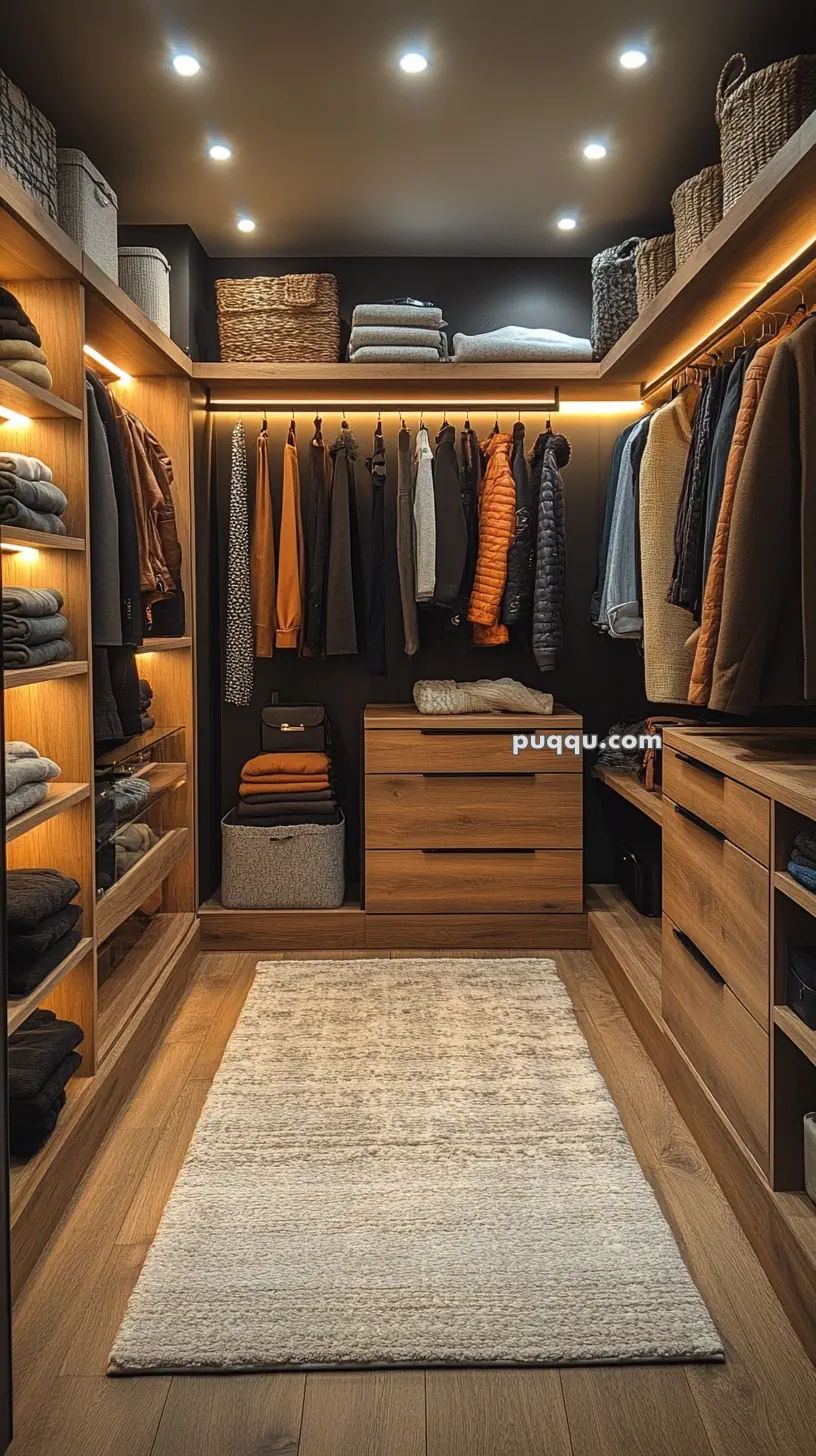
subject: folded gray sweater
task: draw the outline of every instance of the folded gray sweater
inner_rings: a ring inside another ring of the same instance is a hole
[[[5,588],[2,593],[2,611],[16,616],[26,617],[54,615],[60,612],[64,602],[61,592],[55,588],[47,589],[21,587]]]
[[[441,362],[439,351],[435,348],[402,346],[380,347],[375,346],[358,348],[351,357],[351,363],[382,363]]]
[[[438,330],[400,326],[387,327],[379,326],[361,326],[352,328],[349,344],[349,353],[353,354],[359,347],[394,346],[427,347],[441,351],[443,346],[442,333]]]
[[[61,516],[67,507],[68,503],[67,497],[59,487],[45,480],[31,480],[10,471],[0,469],[0,496],[11,496],[30,509]]]
[[[547,329],[532,329],[519,326],[508,326],[472,336],[461,333],[454,335],[454,362],[527,362],[592,361],[593,355],[591,341]]]
[[[68,624],[66,618],[59,614],[43,617],[23,617],[7,614],[3,618],[3,642],[24,642],[31,646],[58,639],[66,636]]]
[[[65,637],[30,646],[24,643],[3,642],[3,664],[6,669],[34,668],[61,661],[67,661],[73,657],[73,645]]]
[[[36,457],[32,457],[14,452],[0,451],[0,471],[7,471],[27,480],[51,482],[53,478],[51,469],[46,464]]]
[[[438,329],[445,327],[441,309],[433,306],[423,306],[401,303],[373,303],[369,304],[359,304],[355,307],[352,318],[353,328],[363,325],[386,326],[405,326]]]
[[[14,793],[27,783],[43,783],[58,777],[61,771],[59,765],[49,758],[39,756],[34,758],[26,757],[13,759],[5,758],[5,787],[7,795]]]
[[[5,807],[5,821],[7,822],[37,805],[47,797],[48,787],[46,783],[27,783],[13,793],[7,793]]]

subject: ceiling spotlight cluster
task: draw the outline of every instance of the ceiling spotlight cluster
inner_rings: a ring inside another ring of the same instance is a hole
[[[619,65],[625,70],[633,71],[644,67],[648,60],[647,52],[639,47],[622,50],[618,56]],[[596,138],[585,142],[582,147],[582,155],[586,161],[596,163],[605,160],[609,154],[609,148],[606,142]],[[579,218],[572,214],[567,214],[556,218],[556,227],[563,232],[573,232],[578,226]]]

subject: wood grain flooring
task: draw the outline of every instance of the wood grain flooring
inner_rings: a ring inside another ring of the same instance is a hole
[[[189,991],[17,1303],[14,1323],[15,1437],[9,1456],[14,1456],[283,1456],[815,1456],[816,1376],[718,1185],[591,955],[579,951],[554,954],[600,1069],[614,1097],[633,1145],[727,1345],[725,1364],[523,1370],[489,1369],[130,1378],[111,1380],[104,1375],[106,1358],[220,1058],[251,983],[257,953],[200,954]]]

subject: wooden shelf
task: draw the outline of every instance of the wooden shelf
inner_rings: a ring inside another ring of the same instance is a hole
[[[47,997],[54,989],[84,958],[92,949],[94,941],[86,936],[77,945],[53,971],[30,993],[23,998],[9,998],[7,1014],[7,1033],[14,1031]]]
[[[589,915],[590,948],[613,986],[624,982],[632,986],[643,1003],[657,1019],[661,1018],[662,946],[662,917],[647,917],[639,913],[617,884],[588,885],[586,904]]]
[[[21,415],[33,418],[66,418],[82,420],[83,416],[81,409],[56,395],[25,379],[0,363],[0,405]]]
[[[90,794],[90,785],[78,783],[63,783],[50,786],[48,796],[39,804],[8,822],[5,827],[6,843],[10,842],[88,798]]]
[[[37,281],[79,277],[81,272],[82,256],[80,248],[59,226],[56,222],[4,169],[0,168],[0,279],[13,285],[14,281]]]
[[[603,765],[596,765],[592,771],[592,776],[609,787],[614,792],[643,812],[658,825],[662,824],[662,794],[657,791],[648,791],[641,783],[636,774],[632,774]]]
[[[97,903],[96,925],[97,943],[101,944],[126,919],[160,886],[187,851],[189,836],[187,828],[169,829],[122,878],[115,883]]]
[[[193,640],[189,637],[157,637],[155,638],[146,638],[142,644],[136,648],[136,656],[150,653],[171,651],[190,648]]]
[[[811,1063],[816,1066],[816,1031],[807,1026],[795,1012],[788,1006],[776,1005],[773,1013],[775,1025],[792,1041]]]
[[[811,915],[816,916],[816,893],[809,890],[792,877],[787,871],[774,871],[774,887],[802,908]]]
[[[173,375],[190,377],[192,370],[191,360],[129,297],[87,254],[82,254],[82,274],[86,289],[86,337],[88,343],[118,367],[134,376],[151,375]]]
[[[172,914],[160,914],[155,917],[135,945],[98,987],[98,1051],[100,1062],[104,1060],[147,996],[164,968],[180,948],[194,923],[195,918],[191,911]]]
[[[87,662],[69,660],[36,667],[4,670],[3,681],[5,690],[53,681],[87,674]]]
[[[0,543],[28,548],[70,551],[85,551],[85,541],[78,537],[57,535],[42,531],[37,531],[5,524],[0,527]]]
[[[187,780],[187,765],[183,762],[152,762],[135,771],[131,777],[144,779],[149,785],[149,798],[140,806],[114,824],[108,834],[96,840],[97,850],[105,843],[109,843],[120,829],[139,822],[162,797],[185,784]]]

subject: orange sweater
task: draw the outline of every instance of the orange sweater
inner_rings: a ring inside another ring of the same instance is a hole
[[[313,777],[327,773],[329,763],[327,755],[321,752],[283,752],[279,753],[264,752],[246,762],[243,768],[241,777],[245,782],[260,778],[271,778],[276,776],[290,778],[298,776]]]
[[[479,545],[475,578],[468,612],[469,620],[475,624],[474,641],[480,645],[495,645],[509,641],[509,630],[499,622],[507,573],[507,554],[515,531],[515,489],[510,460],[513,444],[512,434],[495,433],[482,443],[482,450],[487,457],[487,465],[482,486],[479,505]]]

